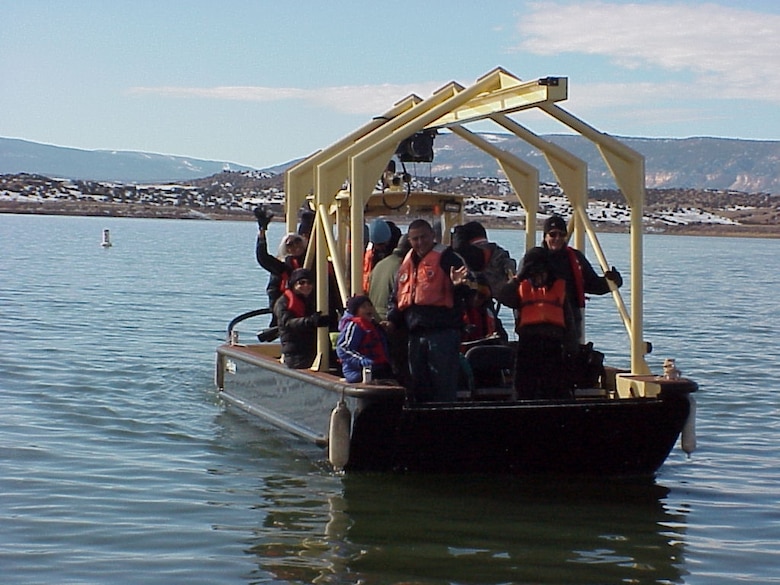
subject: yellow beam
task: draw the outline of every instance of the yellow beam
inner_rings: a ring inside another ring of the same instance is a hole
[[[512,87],[516,91],[521,93],[530,84],[524,84],[501,68],[497,68],[485,75],[472,85],[466,88],[455,84],[450,84],[447,99],[432,101],[438,96],[438,92],[418,105],[419,110],[411,110],[407,116],[400,116],[385,126],[368,141],[358,141],[350,151],[352,158],[350,165],[350,175],[353,203],[363,203],[369,196],[377,177],[366,176],[362,169],[365,164],[374,167],[374,162],[385,157],[387,152],[395,149],[402,140],[425,128],[430,126],[447,114],[465,106],[473,101],[483,100],[492,93]],[[429,106],[422,110],[424,105]]]
[[[352,143],[341,149],[327,149],[331,157],[317,164],[315,174],[316,203],[330,203],[348,177],[353,200],[353,212],[365,202],[372,191],[378,178],[400,142],[423,128],[435,125],[451,112],[456,112],[460,122],[485,117],[496,108],[505,107],[515,111],[537,105],[541,102],[565,99],[567,90],[566,80],[562,78],[555,84],[544,84],[539,81],[523,82],[501,68],[496,68],[482,77],[471,87],[465,88],[453,82],[437,90],[433,95]],[[362,215],[351,220],[352,254],[352,290],[358,290],[361,280],[356,262],[358,253],[362,248]],[[349,157],[361,156],[359,163]]]
[[[457,94],[461,87],[453,82],[437,90],[433,95],[378,127],[371,133],[337,151],[329,158],[317,164],[315,171],[315,200],[320,203],[327,204],[334,200],[349,173],[350,156],[366,144],[373,144],[392,135],[393,131],[408,124],[412,120]],[[361,290],[362,286],[362,255],[364,247],[363,234],[363,206],[366,198],[355,199],[355,178],[350,176],[351,208],[350,228],[351,248],[350,264],[351,268],[350,293]],[[368,191],[369,195],[395,149],[403,138],[399,138],[394,142],[387,143],[384,152],[386,156],[385,160],[374,161],[373,169],[379,169],[374,173],[364,175],[369,183]],[[404,137],[411,135],[409,131]]]
[[[626,200],[630,210],[631,302],[631,370],[633,374],[648,374],[650,370],[645,358],[647,346],[643,338],[643,231],[642,221],[645,195],[644,160],[642,155],[610,136],[601,132],[554,104],[545,104],[541,109],[590,140],[597,146]]]
[[[542,138],[517,122],[503,114],[495,114],[491,119],[512,133],[542,152],[559,185],[566,195],[573,207],[582,206],[587,206],[587,166],[584,161],[557,145]],[[584,249],[584,241],[581,230],[575,230],[574,248]],[[575,227],[578,225],[575,217]]]
[[[519,79],[513,77],[509,78],[505,71],[498,70],[501,77],[501,89],[487,92],[472,99],[466,103],[452,110],[426,126],[426,128],[440,128],[458,124],[460,125],[484,119],[496,113],[508,114],[535,107],[539,107],[541,103],[549,103],[566,100],[568,92],[568,78],[549,78],[521,83]]]
[[[317,165],[375,130],[392,119],[411,108],[423,99],[412,94],[395,103],[393,107],[383,114],[374,118],[367,123],[331,145],[325,149],[316,152],[288,169],[285,173],[285,196],[287,227],[288,232],[295,231],[296,227],[297,212],[303,205],[307,197],[314,192],[315,182],[315,171]]]
[[[543,140],[506,116],[530,108],[539,108],[595,143],[613,174],[631,209],[632,301],[630,320],[621,312],[630,325],[632,374],[647,372],[642,337],[642,272],[641,216],[644,204],[644,159],[634,151],[612,138],[595,130],[555,104],[567,98],[568,82],[567,78],[553,78],[524,82],[501,68],[495,68],[466,88],[454,82],[445,85],[425,100],[411,95],[385,114],[322,151],[315,153],[286,173],[287,215],[288,230],[294,229],[298,209],[312,192],[319,220],[314,234],[317,274],[327,274],[327,251],[341,259],[346,247],[344,240],[350,238],[350,258],[351,272],[348,286],[341,278],[339,283],[342,297],[361,288],[364,208],[381,174],[401,141],[424,129],[448,128],[497,159],[524,206],[527,214],[526,246],[532,245],[538,202],[538,171],[517,158],[497,148],[463,128],[463,124],[490,118],[542,151],[575,210],[573,221],[576,247],[584,247],[584,231],[593,240],[602,269],[607,266],[587,216],[587,169],[584,162],[563,149]],[[344,207],[333,208],[337,195],[345,184],[349,197],[349,234],[343,227],[346,211]],[[315,367],[327,366],[327,357],[323,355],[325,338],[319,337],[320,354]],[[339,232],[335,241],[328,213],[338,213]],[[327,293],[324,287],[318,290],[318,307],[326,307]]]
[[[495,158],[506,175],[526,213],[526,227],[525,248],[529,249],[534,246],[536,227],[536,216],[539,204],[539,173],[538,169],[516,156],[497,147],[479,136],[464,128],[456,125],[451,127],[452,132],[471,143],[471,144]]]
[[[644,157],[639,153],[608,134],[601,132],[555,104],[543,104],[540,108],[594,143],[602,155],[618,186],[631,207],[643,208],[644,204],[645,190],[645,180]]]

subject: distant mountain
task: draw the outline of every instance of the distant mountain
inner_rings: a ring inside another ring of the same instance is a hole
[[[680,139],[663,139],[620,137],[621,141],[645,156],[646,184],[648,188],[665,189],[708,189],[780,194],[780,141],[760,141],[703,137]],[[72,179],[145,183],[169,181],[188,181],[213,175],[228,167],[234,171],[255,170],[245,166],[176,156],[123,151],[90,151],[46,145],[16,139],[0,138],[0,174],[25,173]],[[434,145],[435,158],[433,163],[408,164],[409,171],[414,175],[444,177],[498,177],[503,176],[495,160],[452,133],[444,132],[436,137]],[[583,137],[572,135],[546,135],[546,139],[561,146],[588,163],[590,189],[610,189],[616,187],[597,149]],[[555,181],[540,152],[511,134],[481,133],[482,137],[538,167],[541,182]],[[262,170],[278,175],[297,161],[291,162]]]
[[[42,144],[23,140],[0,137],[0,174],[10,174],[25,173],[71,179],[145,183],[171,181],[185,181],[212,175],[225,169],[228,163],[178,156],[129,151],[85,150]],[[254,170],[249,167],[229,163],[231,170]]]
[[[701,137],[681,139],[667,139],[616,137],[628,146],[645,156],[646,187],[662,189],[679,188],[732,190],[754,193],[767,193],[780,194],[780,141],[759,141]],[[436,137],[434,145],[435,158],[431,166],[431,175],[438,176],[498,177],[501,173],[495,160],[451,133],[443,133]],[[590,189],[607,189],[615,187],[611,175],[597,150],[590,141],[578,135],[549,135],[542,137],[564,148],[587,163]],[[540,180],[544,182],[556,182],[540,152],[511,134],[481,134],[481,136],[503,149],[536,166],[540,172]]]
[[[615,137],[645,157],[646,186],[651,189],[698,189],[729,190],[751,193],[780,194],[780,141],[761,141],[704,137],[669,139]],[[481,178],[502,177],[503,173],[495,159],[450,132],[443,132],[436,137],[434,144],[434,163],[407,164],[408,171],[419,177],[466,177]],[[589,140],[577,135],[544,135],[543,138],[562,147],[587,163],[589,189],[616,189],[614,181],[596,147]],[[481,137],[537,167],[540,172],[540,182],[554,183],[555,179],[541,152],[513,135],[497,133],[480,133]],[[281,173],[298,160],[264,170],[277,174]]]

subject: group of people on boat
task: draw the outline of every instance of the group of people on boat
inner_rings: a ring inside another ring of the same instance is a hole
[[[368,371],[372,380],[392,379],[407,388],[409,399],[416,402],[446,402],[456,400],[459,388],[471,386],[467,349],[481,343],[509,344],[508,337],[499,317],[497,302],[515,310],[514,364],[491,364],[492,368],[514,370],[514,391],[518,399],[569,397],[577,374],[572,371],[581,366],[582,313],[586,294],[602,295],[623,284],[621,275],[614,267],[599,276],[581,252],[567,245],[568,230],[565,218],[554,214],[544,222],[542,244],[527,251],[518,268],[508,252],[488,239],[485,228],[476,220],[454,228],[451,247],[437,242],[433,226],[423,218],[411,221],[405,235],[393,222],[378,218],[366,227],[362,291],[347,300],[346,307],[332,307],[327,316],[314,310],[314,274],[302,266],[312,222],[305,212],[297,233],[285,234],[277,258],[268,253],[266,235],[271,214],[262,207],[255,211],[259,227],[256,248],[257,262],[271,274],[267,292],[273,308],[272,327],[279,332],[283,361],[289,368],[310,368],[316,356],[316,328],[327,326],[335,339],[333,355],[347,383],[363,382]]]

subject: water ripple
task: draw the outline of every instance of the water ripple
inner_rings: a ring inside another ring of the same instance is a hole
[[[213,352],[230,317],[264,304],[265,274],[255,265],[251,223],[0,216],[0,238],[15,252],[0,256],[0,388],[5,399],[0,425],[0,523],[0,565],[7,581],[17,583],[297,583],[645,583],[730,584],[736,582],[775,583],[780,537],[778,482],[780,411],[777,395],[779,301],[767,292],[780,286],[780,242],[655,236],[646,239],[646,337],[656,349],[647,359],[657,372],[665,357],[676,357],[682,370],[699,382],[697,427],[699,448],[690,458],[676,447],[654,482],[632,483],[369,475],[343,478],[312,461],[317,448],[301,445],[224,407],[213,392]],[[611,362],[626,364],[625,331],[605,297],[589,300],[588,328]],[[609,259],[628,276],[624,235],[608,234],[602,241]],[[114,248],[100,249],[100,234],[106,225],[112,229]],[[518,257],[515,234],[494,236]]]

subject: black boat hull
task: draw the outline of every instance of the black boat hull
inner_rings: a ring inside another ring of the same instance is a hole
[[[679,395],[653,399],[545,401],[534,402],[439,406],[404,408],[399,419],[396,453],[393,458],[393,468],[412,471],[535,474],[540,473],[619,476],[626,475],[651,475],[660,467],[671,451],[689,414],[690,406],[688,396]],[[356,458],[355,467],[369,467],[371,458],[361,461]]]
[[[687,381],[662,385],[662,391],[655,397],[615,398],[608,397],[534,401],[476,401],[449,403],[405,404],[403,389],[395,387],[351,385],[325,373],[289,370],[275,360],[257,355],[240,346],[223,345],[218,349],[217,382],[225,401],[263,419],[269,423],[326,448],[331,410],[343,399],[352,413],[347,471],[390,471],[435,473],[548,474],[610,476],[651,476],[663,464],[681,433],[690,412],[689,393],[697,388]]]

